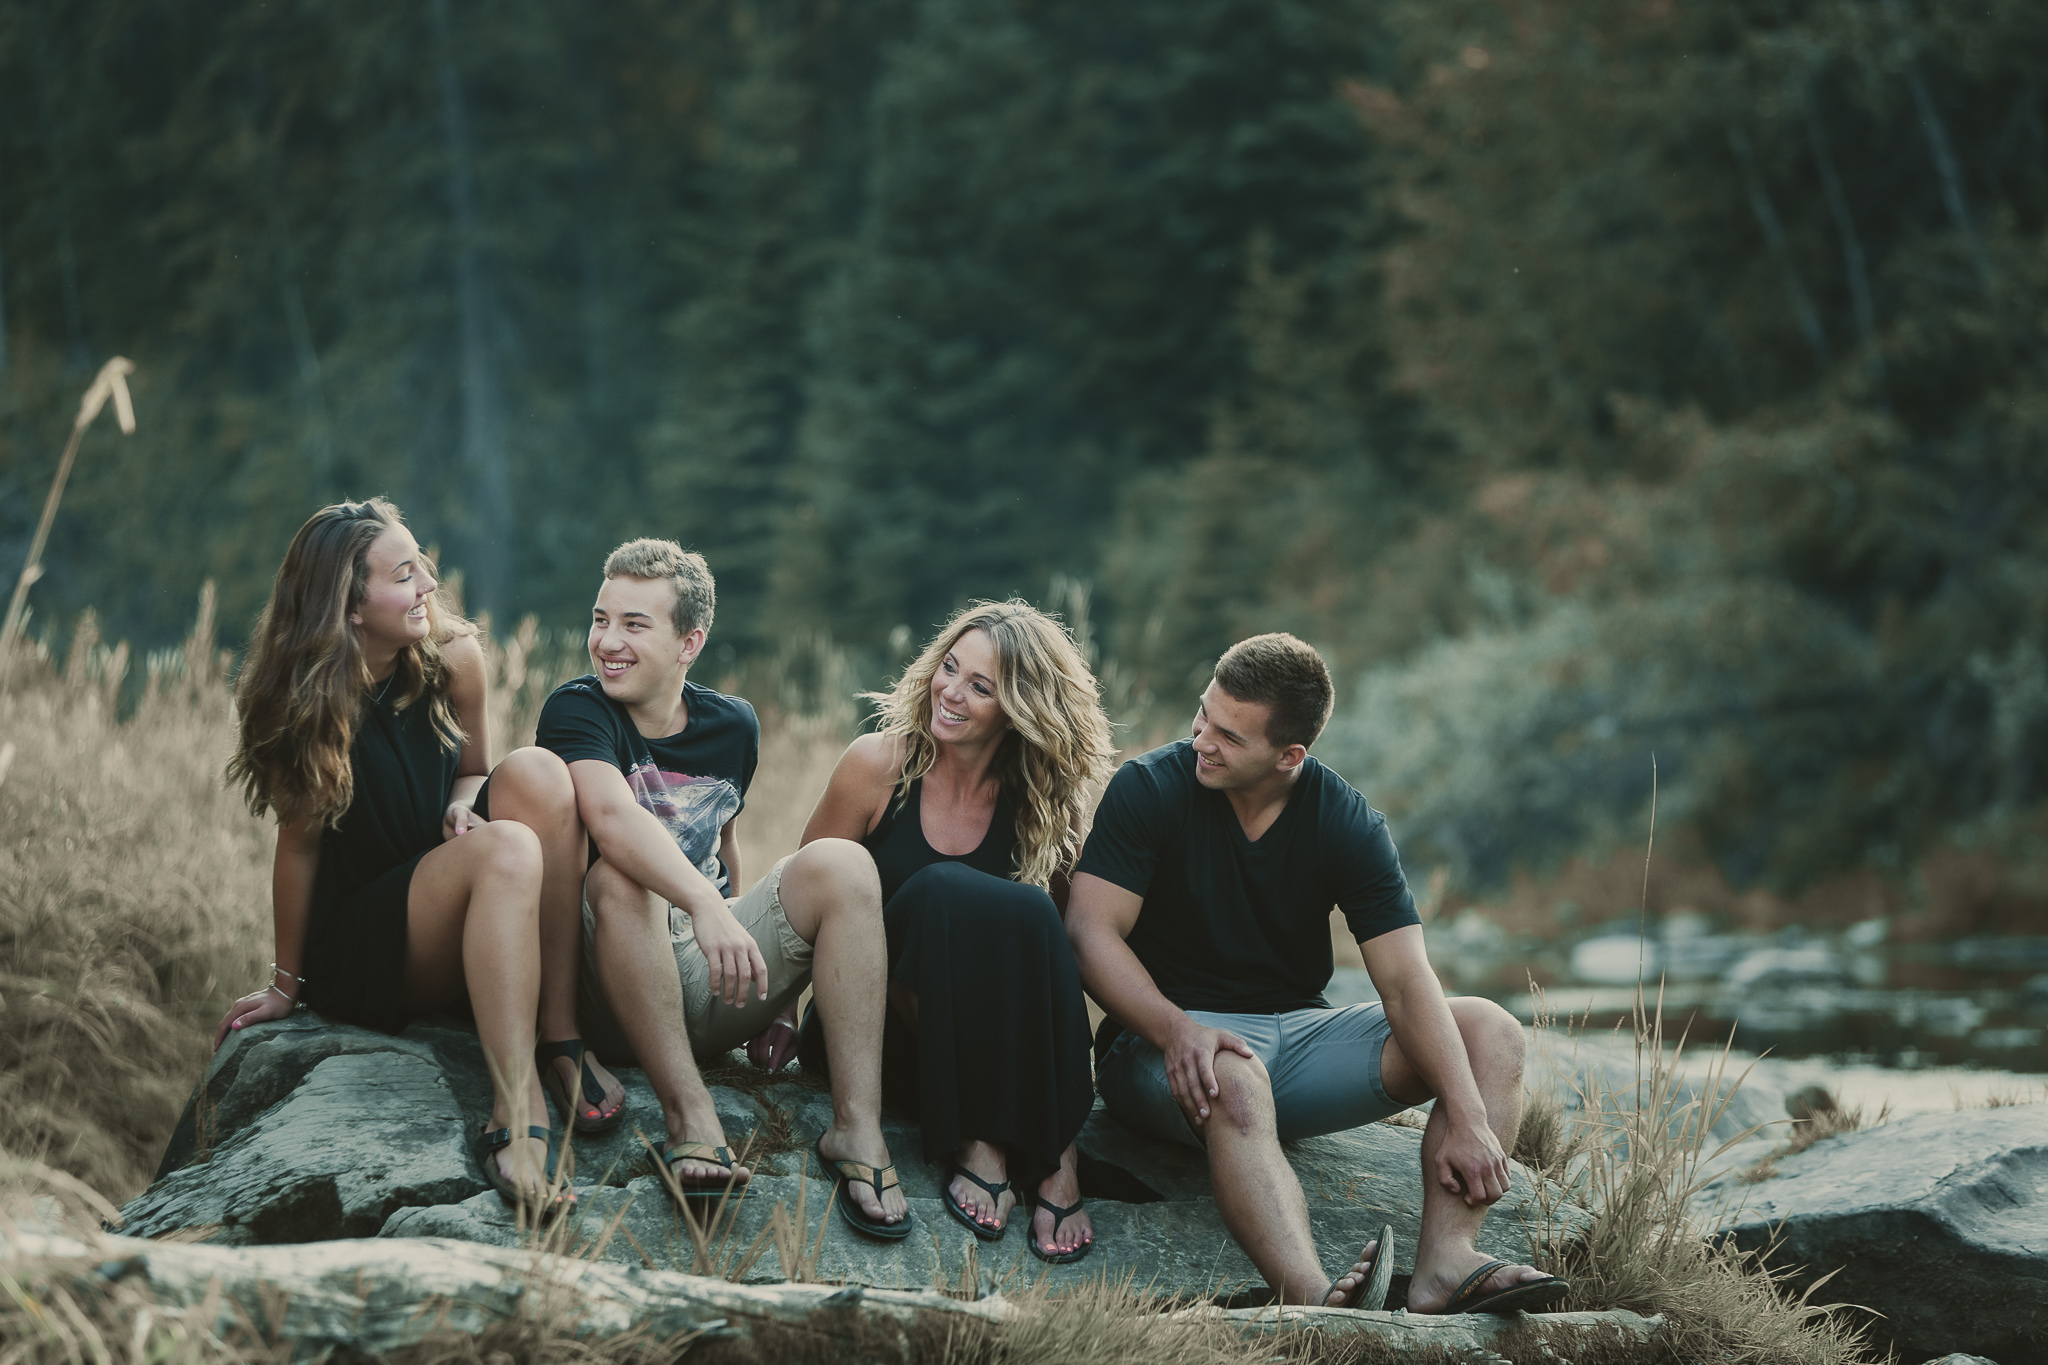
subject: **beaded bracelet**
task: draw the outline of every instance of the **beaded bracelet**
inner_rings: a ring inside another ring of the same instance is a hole
[[[303,976],[296,975],[279,967],[276,962],[270,964],[274,976],[283,975],[303,985],[306,980]]]

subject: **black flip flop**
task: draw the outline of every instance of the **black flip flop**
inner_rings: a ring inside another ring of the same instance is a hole
[[[1359,1287],[1351,1301],[1332,1306],[1365,1311],[1383,1311],[1389,1289],[1394,1266],[1393,1228],[1389,1225],[1383,1225],[1378,1235],[1371,1273],[1365,1283]]]
[[[1071,1264],[1084,1258],[1093,1246],[1092,1240],[1085,1242],[1073,1251],[1062,1253],[1051,1253],[1042,1249],[1031,1231],[1027,1227],[1027,1239],[1031,1252],[1042,1261],[1056,1265]],[[1051,1233],[1057,1237],[1061,1224],[1069,1217],[1083,1209],[1083,1201],[1078,1199],[1075,1205],[1063,1207],[1040,1195],[1033,1200],[1034,1208],[1043,1208],[1053,1212],[1056,1218]]]
[[[657,1174],[672,1195],[689,1204],[715,1204],[745,1187],[744,1183],[733,1183],[734,1158],[728,1147],[699,1142],[684,1142],[663,1145],[653,1153]],[[669,1169],[675,1161],[696,1161],[723,1166],[727,1172],[724,1178],[713,1177],[707,1184],[701,1177],[687,1184]]]
[[[884,1191],[901,1186],[893,1164],[878,1170],[864,1163],[829,1158],[822,1151],[822,1133],[812,1149],[823,1171],[837,1183],[867,1183],[874,1189],[878,1201]],[[915,1216],[907,1211],[903,1219],[895,1223],[869,1217],[850,1196],[837,1201],[841,1214],[850,1225],[862,1233],[883,1240],[900,1240],[909,1234]]]
[[[1000,1240],[1008,1224],[991,1229],[982,1224],[967,1210],[954,1200],[949,1190],[944,1193],[943,1200],[949,1214],[972,1232],[979,1240],[991,1242]],[[1008,1180],[992,1185],[956,1162],[952,1167],[952,1173],[966,1178],[984,1190],[999,1207],[1001,1194],[1012,1191]]]
[[[1483,1297],[1466,1298],[1477,1293],[1483,1282],[1501,1270],[1510,1268],[1511,1262],[1494,1260],[1475,1271],[1456,1290],[1439,1314],[1476,1313],[1503,1315],[1519,1311],[1532,1311],[1555,1304],[1565,1298],[1570,1288],[1567,1282],[1555,1276],[1517,1284]]]
[[[485,1178],[506,1204],[516,1208],[523,1202],[518,1188],[496,1163],[495,1156],[514,1141],[510,1126],[480,1132],[475,1141],[474,1154]],[[539,1125],[530,1125],[524,1135],[547,1143],[545,1174],[551,1185],[555,1181],[559,1155],[551,1129]],[[545,1213],[550,1215],[574,1208],[576,1197],[566,1185],[554,1197]]]
[[[600,1134],[614,1130],[624,1117],[626,1107],[623,1095],[618,1109],[608,1116],[601,1115],[604,1096],[602,1084],[586,1059],[587,1047],[579,1038],[537,1045],[534,1052],[535,1063],[547,1092],[561,1106],[569,1123],[577,1133]],[[574,1102],[559,1081],[558,1075],[548,1063],[563,1056],[571,1059],[578,1073],[581,1104]],[[597,1117],[586,1116],[584,1109],[592,1111]]]

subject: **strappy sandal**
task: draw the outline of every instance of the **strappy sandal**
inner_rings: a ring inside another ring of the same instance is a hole
[[[537,1045],[534,1052],[535,1065],[550,1096],[557,1102],[575,1132],[587,1134],[601,1134],[613,1130],[624,1117],[625,1105],[623,1095],[617,1109],[607,1116],[602,1111],[604,1093],[602,1084],[587,1059],[587,1045],[579,1038]],[[551,1061],[565,1057],[570,1059],[578,1074],[581,1102],[572,1100]]]
[[[735,1191],[744,1188],[745,1182],[733,1183],[734,1159],[729,1147],[700,1142],[667,1143],[653,1153],[653,1158],[664,1187],[684,1202],[694,1204],[716,1203]],[[725,1177],[712,1177],[708,1182],[702,1177],[696,1177],[687,1182],[670,1169],[676,1161],[694,1161],[721,1166],[725,1169]]]
[[[812,1149],[823,1171],[834,1178],[836,1190],[838,1183],[866,1183],[873,1189],[878,1203],[884,1191],[901,1186],[894,1164],[878,1170],[864,1163],[830,1158],[822,1152],[822,1133]],[[906,1210],[904,1218],[894,1223],[868,1216],[852,1197],[836,1201],[844,1219],[858,1231],[883,1240],[900,1240],[909,1234],[915,1216]]]
[[[474,1154],[485,1178],[507,1204],[516,1208],[524,1201],[519,1188],[494,1160],[497,1154],[510,1146],[513,1140],[512,1128],[508,1127],[481,1131],[475,1140]],[[551,1187],[555,1181],[559,1155],[552,1130],[540,1125],[529,1125],[525,1136],[543,1141],[547,1147],[545,1175]],[[553,1195],[543,1213],[551,1215],[572,1209],[577,1201],[574,1192],[566,1186]]]
[[[968,1228],[979,1240],[991,1242],[1000,1240],[1007,1227],[1007,1221],[1001,1226],[990,1228],[979,1222],[971,1211],[956,1202],[949,1190],[944,1193],[943,1201],[948,1212],[954,1219]],[[951,1166],[951,1173],[965,1178],[986,1192],[999,1210],[1001,1194],[1012,1192],[1011,1183],[1007,1180],[991,1184],[957,1162]]]
[[[1092,1238],[1071,1251],[1062,1253],[1049,1252],[1042,1249],[1034,1233],[1027,1229],[1027,1239],[1031,1252],[1042,1261],[1057,1265],[1074,1263],[1084,1258],[1093,1246]],[[1056,1214],[1052,1234],[1056,1239],[1061,1225],[1068,1218],[1082,1210],[1085,1201],[1078,1199],[1073,1206],[1062,1206],[1038,1194],[1033,1201],[1034,1208],[1043,1208]]]
[[[1565,1298],[1569,1291],[1569,1283],[1554,1276],[1516,1284],[1490,1294],[1481,1293],[1484,1282],[1500,1271],[1512,1267],[1510,1262],[1494,1259],[1466,1278],[1438,1314],[1443,1315],[1466,1313],[1505,1314],[1547,1307]]]

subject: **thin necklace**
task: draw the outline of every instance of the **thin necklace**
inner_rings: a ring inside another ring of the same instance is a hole
[[[382,705],[395,679],[397,670],[395,664],[393,672],[379,685],[373,697],[373,703]]]

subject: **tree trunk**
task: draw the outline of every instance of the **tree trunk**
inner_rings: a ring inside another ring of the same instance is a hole
[[[1809,89],[1802,89],[1799,98],[1808,138],[1821,180],[1824,197],[1838,232],[1857,331],[1864,350],[1864,364],[1874,382],[1882,389],[1885,379],[1884,363],[1878,340],[1873,297],[1870,289],[1866,257],[1840,177],[1826,142],[1824,133]]]
[[[490,349],[494,332],[490,294],[479,250],[472,153],[451,34],[448,0],[430,0],[429,12],[434,32],[449,174],[449,195],[455,224],[461,407],[459,446],[462,466],[474,482],[466,502],[469,534],[465,567],[470,599],[464,606],[472,613],[505,607],[510,584],[511,500],[501,401]]]
[[[1772,254],[1777,258],[1784,273],[1789,297],[1801,330],[1815,353],[1822,369],[1831,365],[1831,356],[1819,316],[1800,274],[1781,221],[1758,169],[1746,134],[1737,126],[1729,125],[1727,136],[1732,153],[1743,174],[1750,206]]]

